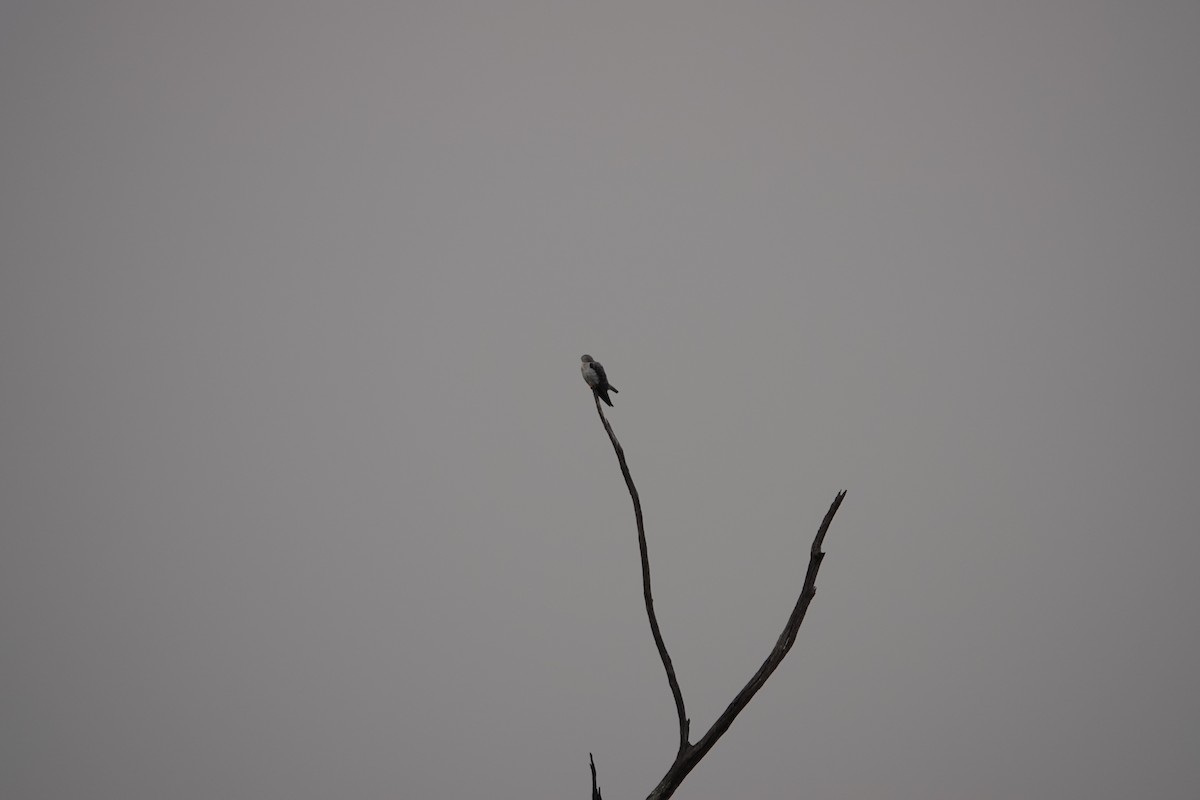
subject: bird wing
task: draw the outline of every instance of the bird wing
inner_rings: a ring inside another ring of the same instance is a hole
[[[600,363],[592,361],[591,366],[596,375],[597,381],[597,385],[602,387],[608,385],[608,380],[604,369]]]

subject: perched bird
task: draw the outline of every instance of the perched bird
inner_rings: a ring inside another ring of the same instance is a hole
[[[609,406],[613,406],[607,392],[619,393],[617,389],[609,384],[604,368],[601,364],[593,360],[591,356],[586,354],[581,357],[581,372],[585,381],[595,394]]]

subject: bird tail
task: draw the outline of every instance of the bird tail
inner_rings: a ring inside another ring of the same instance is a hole
[[[605,403],[610,407],[613,407],[613,404],[608,396],[608,388],[603,390],[598,390],[597,393],[601,400]]]

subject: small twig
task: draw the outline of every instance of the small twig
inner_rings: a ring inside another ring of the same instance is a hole
[[[592,800],[602,800],[600,789],[597,780],[597,774],[593,756],[590,752],[589,757],[592,785]]]
[[[679,726],[679,746],[677,755],[682,756],[689,747],[688,739],[689,725],[682,695],[674,669],[660,630],[653,604],[649,563],[642,510],[638,493],[630,474],[623,449],[616,437],[601,407],[599,395],[595,394],[594,399],[599,416],[614,448],[622,473],[633,503],[641,558],[644,600],[653,638],[664,667],[676,707]]]

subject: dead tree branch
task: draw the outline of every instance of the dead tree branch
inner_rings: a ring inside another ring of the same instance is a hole
[[[598,413],[613,446],[634,506],[642,568],[645,605],[653,637],[663,663],[675,702],[679,723],[680,743],[676,758],[647,800],[665,800],[672,796],[687,776],[711,749],[778,667],[792,647],[816,590],[815,581],[825,554],[821,549],[828,529],[846,494],[844,490],[837,494],[825,516],[812,543],[808,568],[799,597],[783,630],[764,662],[704,735],[694,745],[688,742],[689,725],[681,691],[654,612],[650,583],[649,562],[640,499],[627,465],[624,452],[604,414],[598,395],[595,400]],[[600,800],[594,762],[592,763],[593,800]]]
[[[597,775],[593,755],[589,752],[589,759],[592,783],[592,800],[602,800],[601,793],[597,780]]]
[[[687,718],[683,698],[673,666],[662,636],[653,604],[649,563],[642,511],[639,496],[628,467],[623,449],[603,412],[598,394],[594,394],[596,408],[616,453],[622,473],[633,503],[641,559],[644,601],[653,638],[663,664],[676,707],[679,727],[679,743],[678,754],[682,755],[688,747],[689,722]]]
[[[681,783],[726,731],[787,655],[793,645],[816,589],[816,577],[825,554],[820,550],[829,526],[846,494],[844,490],[836,495],[814,539],[810,552],[810,560],[804,584],[796,604],[783,630],[765,661],[705,734],[695,743],[679,754],[660,782],[650,794],[647,800],[664,800],[671,797]]]

